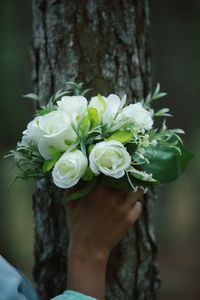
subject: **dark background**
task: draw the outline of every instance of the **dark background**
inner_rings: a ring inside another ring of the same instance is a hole
[[[188,168],[186,173],[177,182],[160,188],[155,211],[155,220],[157,237],[160,248],[159,259],[163,283],[159,299],[183,300],[190,299],[195,300],[200,299],[199,277],[200,273],[200,237],[199,233],[200,221],[199,180],[200,154],[200,128],[199,124],[200,116],[200,82],[200,1],[190,0],[180,0],[166,1],[152,0],[151,5],[151,30],[153,69],[153,80],[154,86],[158,80],[161,84],[162,91],[168,91],[168,96],[160,103],[165,107],[170,107],[172,113],[175,117],[170,119],[168,123],[171,127],[183,128],[186,132],[184,140],[190,150],[195,154],[195,158]],[[12,159],[2,159],[9,150],[14,148],[21,136],[21,132],[32,117],[33,110],[31,101],[24,99],[20,96],[32,91],[30,53],[32,36],[31,19],[31,0],[16,1],[12,0],[0,0],[0,59],[1,135],[0,186],[0,252],[31,278],[33,240],[31,202],[31,194],[34,186],[27,182],[18,181],[8,189],[5,189],[9,181],[13,178],[16,171]]]

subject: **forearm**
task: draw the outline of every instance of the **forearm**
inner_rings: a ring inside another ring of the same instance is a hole
[[[100,253],[96,253],[92,254],[88,248],[88,251],[81,249],[78,247],[74,248],[70,246],[68,253],[68,263],[69,261],[68,269],[68,289],[77,291],[84,294],[88,295],[97,299],[104,300],[105,286],[105,278],[107,261],[107,257]]]

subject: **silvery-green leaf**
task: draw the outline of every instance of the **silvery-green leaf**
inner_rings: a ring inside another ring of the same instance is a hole
[[[132,166],[131,165],[127,171],[128,172],[134,177],[140,180],[150,182],[157,182],[157,180],[155,180],[152,176],[152,174],[148,174],[147,172],[138,170]]]
[[[158,82],[155,90],[154,95],[158,94],[160,90],[160,83]]]
[[[163,97],[167,95],[167,93],[163,92],[159,93],[155,95],[154,95],[152,99],[155,100]]]
[[[29,93],[25,95],[23,95],[24,98],[28,98],[33,100],[36,101],[41,101],[41,98],[37,95],[33,93]]]
[[[185,134],[184,130],[177,128],[178,129],[173,129],[173,132],[179,134]]]
[[[126,93],[122,98],[121,100],[119,109],[122,109],[126,103],[127,98]]]
[[[169,116],[173,116],[167,112],[169,112],[169,109],[168,108],[164,108],[154,113],[154,116],[158,117]]]

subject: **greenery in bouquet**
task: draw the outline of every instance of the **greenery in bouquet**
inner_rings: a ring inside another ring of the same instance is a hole
[[[180,135],[184,133],[182,129],[167,129],[165,118],[170,116],[168,107],[155,112],[151,104],[167,94],[160,92],[160,85],[158,84],[155,91],[145,99],[126,105],[126,94],[121,98],[115,94],[104,96],[99,94],[88,100],[85,95],[89,90],[82,91],[82,84],[71,83],[72,90],[59,91],[51,97],[48,103],[44,106],[39,96],[32,94],[24,96],[35,100],[38,108],[35,113],[35,117],[28,125],[22,136],[22,140],[17,145],[16,150],[11,151],[19,168],[18,178],[37,180],[47,176],[57,188],[66,189],[77,186],[76,191],[67,196],[65,200],[72,200],[83,196],[90,192],[98,181],[112,188],[128,190],[135,190],[140,189],[147,191],[148,187],[173,181],[181,175],[192,156],[185,148]],[[156,117],[163,117],[164,120],[160,129],[154,127]]]

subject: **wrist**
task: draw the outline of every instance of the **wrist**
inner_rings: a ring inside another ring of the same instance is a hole
[[[105,281],[106,268],[108,259],[108,255],[103,251],[92,251],[87,247],[80,245],[70,243],[68,251],[68,289],[74,290],[89,296],[91,296],[97,299],[104,299]]]
[[[69,247],[68,250],[68,258],[71,259],[77,259],[80,261],[88,261],[93,262],[99,264],[107,265],[107,264],[110,254],[108,250],[102,248],[89,245],[84,245],[84,243],[79,243],[70,241]]]

